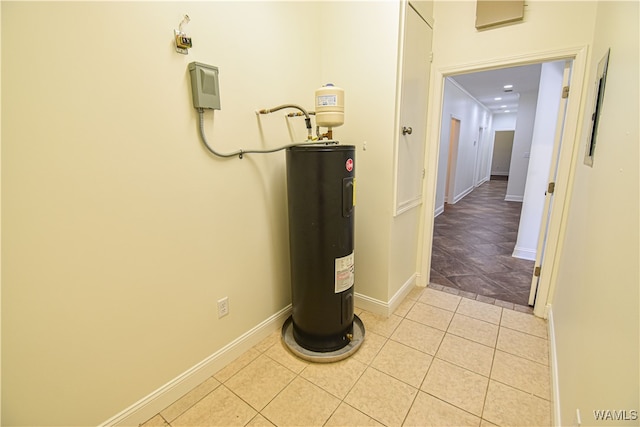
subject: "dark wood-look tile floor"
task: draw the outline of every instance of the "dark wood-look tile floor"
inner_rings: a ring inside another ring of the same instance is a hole
[[[527,307],[534,262],[517,258],[511,256],[515,247],[522,203],[504,201],[507,184],[507,180],[493,179],[483,184],[454,205],[445,204],[445,211],[435,218],[430,282],[442,286],[442,290],[470,297],[475,293],[476,299],[504,306],[511,304]]]

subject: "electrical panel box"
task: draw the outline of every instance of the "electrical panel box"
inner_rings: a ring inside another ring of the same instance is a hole
[[[215,109],[220,109],[220,101],[218,77],[218,68],[213,66],[196,62],[189,63],[189,69],[191,80],[193,103],[194,108]]]

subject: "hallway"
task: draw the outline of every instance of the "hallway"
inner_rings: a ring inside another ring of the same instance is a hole
[[[504,201],[507,185],[506,179],[490,179],[454,205],[445,204],[445,211],[435,219],[430,283],[443,286],[442,290],[477,300],[523,311],[529,311],[528,304],[529,291],[534,262],[512,257],[517,235],[522,203]]]

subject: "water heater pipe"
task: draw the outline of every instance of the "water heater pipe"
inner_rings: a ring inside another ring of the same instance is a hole
[[[310,117],[308,112],[303,108],[295,104],[285,104],[268,109],[263,109],[258,112],[261,114],[267,114],[281,110],[287,108],[291,108],[298,109],[305,117],[305,121],[306,127],[308,131],[308,140],[312,140],[312,129]]]
[[[337,142],[331,141],[310,141],[299,143],[295,143],[282,146],[273,149],[261,150],[246,150],[240,149],[230,153],[222,153],[218,152],[210,146],[207,140],[204,128],[204,108],[198,108],[199,118],[199,125],[200,135],[203,143],[208,150],[210,152],[216,156],[225,158],[229,158],[237,156],[242,159],[244,154],[266,154],[284,150],[291,147],[306,145],[325,144],[334,144]],[[292,106],[279,106],[278,109],[286,108]],[[308,113],[305,119],[308,120]],[[270,109],[273,111],[278,111],[274,109]]]

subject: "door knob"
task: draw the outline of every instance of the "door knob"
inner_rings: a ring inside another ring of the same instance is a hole
[[[402,129],[402,133],[403,135],[412,134],[412,129],[413,128],[404,126]]]

